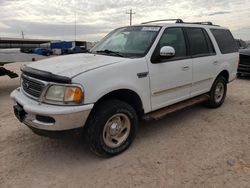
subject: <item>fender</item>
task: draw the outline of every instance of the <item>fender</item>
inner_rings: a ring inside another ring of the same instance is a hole
[[[138,59],[129,59],[129,61],[123,62],[118,64],[114,64],[90,71],[84,73],[74,78],[73,78],[72,82],[77,83],[81,83],[84,89],[85,97],[84,103],[89,104],[97,102],[101,98],[107,94],[114,91],[123,89],[130,90],[136,93],[140,97],[145,113],[151,111],[150,91],[149,82],[149,76],[147,75],[143,77],[139,78],[138,73],[144,72],[148,72],[148,69],[145,58]]]

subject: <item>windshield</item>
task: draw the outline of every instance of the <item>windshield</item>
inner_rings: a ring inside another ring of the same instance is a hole
[[[160,29],[160,27],[156,26],[129,26],[131,27],[126,27],[117,29],[113,31],[109,34],[99,43],[91,50],[91,53],[97,53],[107,55],[126,57],[141,57],[145,56],[155,39]]]

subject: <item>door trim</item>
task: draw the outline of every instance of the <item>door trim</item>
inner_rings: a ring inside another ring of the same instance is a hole
[[[213,77],[209,77],[211,78],[208,78],[194,82],[193,81],[193,85],[204,82],[211,80],[213,80]]]
[[[159,95],[164,93],[171,92],[184,87],[188,87],[194,85],[191,83],[187,83],[189,84],[186,84],[175,87],[168,89],[161,90],[154,92],[153,91],[153,95]]]

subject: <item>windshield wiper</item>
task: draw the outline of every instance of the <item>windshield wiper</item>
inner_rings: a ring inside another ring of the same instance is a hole
[[[106,49],[104,50],[95,51],[98,53],[102,53],[111,54],[116,54],[114,55],[121,57],[125,57],[118,52],[114,51],[113,51]]]

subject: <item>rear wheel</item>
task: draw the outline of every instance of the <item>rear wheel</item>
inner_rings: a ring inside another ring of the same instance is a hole
[[[222,76],[221,76],[217,78],[214,83],[209,94],[210,97],[206,104],[209,108],[217,108],[221,106],[224,102],[226,96],[227,90],[227,83],[226,79]]]
[[[124,151],[128,148],[135,138],[138,126],[138,120],[137,115],[134,109],[128,104],[122,101],[118,100],[111,100],[100,103],[94,110],[90,115],[89,119],[87,123],[87,138],[90,145],[91,150],[95,153],[100,156],[113,156],[118,154]]]

